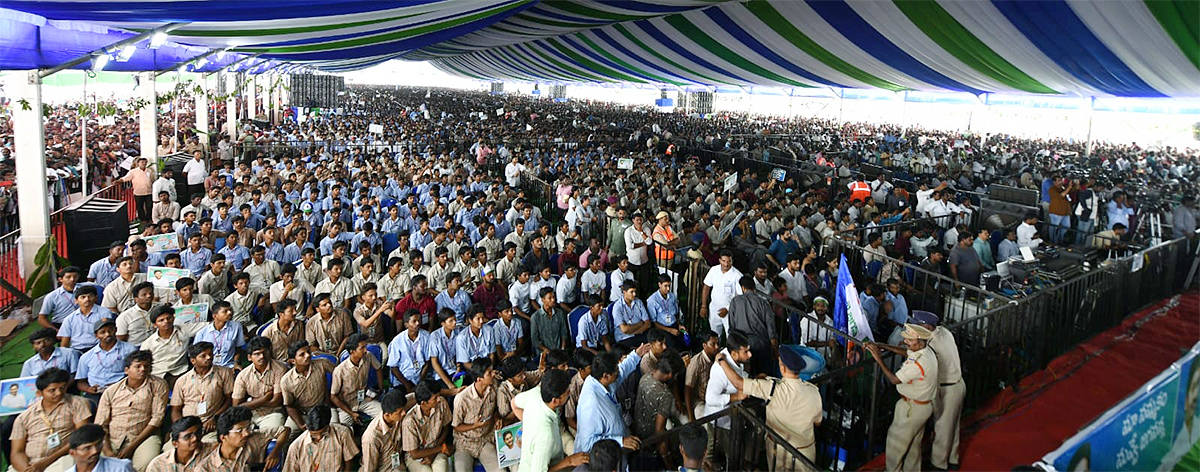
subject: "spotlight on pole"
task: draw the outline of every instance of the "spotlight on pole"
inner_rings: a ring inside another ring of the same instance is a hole
[[[92,71],[100,71],[104,69],[110,60],[109,54],[106,51],[92,57]]]
[[[132,56],[136,51],[136,45],[131,44],[122,48],[117,58],[117,62],[127,62]]]

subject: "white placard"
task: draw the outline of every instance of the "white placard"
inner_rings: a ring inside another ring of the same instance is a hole
[[[369,133],[378,134],[382,134],[383,132],[383,126],[380,124],[371,123],[373,124],[370,124],[368,129]]]
[[[737,187],[737,182],[738,174],[735,172],[726,178],[724,182],[724,191],[729,192]]]
[[[633,170],[634,160],[631,158],[620,158],[617,165],[618,169],[627,170]]]

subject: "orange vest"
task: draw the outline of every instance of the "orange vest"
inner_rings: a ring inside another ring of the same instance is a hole
[[[658,261],[672,261],[675,255],[675,251],[661,244],[655,244],[655,255]],[[664,229],[656,225],[652,236],[659,236],[663,239],[669,241],[673,240],[676,236],[674,232],[668,227]]]
[[[870,188],[868,184],[862,181],[856,181],[852,183],[851,190],[851,201],[858,200],[865,200],[871,196]]]

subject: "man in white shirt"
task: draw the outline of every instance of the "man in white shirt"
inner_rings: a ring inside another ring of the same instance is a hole
[[[186,163],[182,170],[186,177],[189,195],[204,195],[204,181],[208,174],[207,166],[203,159],[203,152],[198,150],[194,154],[194,158]]]
[[[524,165],[518,162],[518,158],[514,156],[505,168],[505,177],[507,182],[513,187],[518,187],[521,179],[521,174],[527,169]]]
[[[1035,226],[1038,218],[1036,214],[1031,213],[1026,215],[1025,219],[1017,228],[1017,242],[1019,247],[1028,247],[1035,250],[1042,241],[1040,238],[1037,238],[1037,227]]]
[[[733,267],[732,256],[732,251],[727,249],[720,252],[719,259],[719,265],[711,268],[703,281],[704,286],[701,300],[709,300],[708,305],[702,307],[700,316],[707,316],[711,327],[714,332],[728,334],[727,316],[729,304],[733,297],[742,293],[739,283],[742,274],[737,268]]]
[[[746,398],[745,394],[738,393],[738,389],[730,381],[719,362],[727,362],[737,374],[744,378],[750,377],[744,367],[751,357],[749,341],[743,333],[732,333],[728,339],[727,348],[722,350],[717,356],[710,369],[710,375],[705,394],[705,415],[713,414],[727,407],[730,403],[742,400]],[[727,439],[730,426],[730,419],[727,417],[716,420],[718,440],[723,436]]]
[[[652,242],[651,229],[646,225],[644,216],[640,214],[635,214],[632,220],[633,224],[625,230],[624,239],[629,263],[640,293],[649,293],[645,288],[652,275],[653,268],[649,262],[648,251],[648,245]]]
[[[164,191],[168,192],[169,196],[171,202],[178,202],[175,182],[173,178],[173,171],[169,168],[163,170],[158,179],[154,183],[152,187],[152,195],[159,195],[159,193]]]

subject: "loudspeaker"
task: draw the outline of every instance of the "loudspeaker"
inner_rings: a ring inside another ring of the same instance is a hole
[[[126,201],[90,197],[70,206],[64,210],[64,218],[69,259],[74,266],[86,267],[108,254],[108,247],[116,241],[125,242],[129,235],[129,219]]]
[[[1038,207],[1039,203],[1039,192],[1034,190],[995,184],[988,186],[988,194],[991,199],[1033,207]]]

